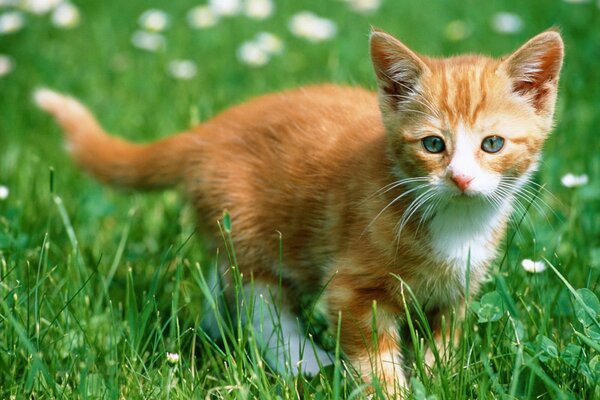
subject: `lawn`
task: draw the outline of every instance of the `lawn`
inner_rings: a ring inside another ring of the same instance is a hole
[[[276,375],[262,362],[251,332],[223,318],[218,325],[223,337],[214,341],[199,328],[210,303],[202,294],[208,289],[204,276],[229,249],[222,238],[205,238],[196,232],[194,212],[176,190],[145,194],[121,192],[103,187],[77,169],[65,155],[58,127],[32,104],[31,92],[40,85],[71,93],[92,108],[108,131],[135,141],[151,140],[185,129],[255,95],[323,81],[375,87],[367,46],[368,32],[374,25],[393,34],[421,53],[443,56],[469,51],[497,56],[510,52],[531,36],[550,27],[559,27],[567,44],[554,132],[545,147],[543,163],[535,179],[544,189],[530,188],[537,200],[528,205],[526,217],[517,216],[482,293],[470,301],[460,345],[449,364],[437,365],[430,375],[420,368],[421,340],[415,337],[406,346],[416,354],[411,381],[412,397],[419,399],[538,399],[600,399],[600,181],[600,3],[593,1],[513,1],[435,0],[424,2],[385,0],[374,10],[354,10],[352,0],[276,0],[271,15],[260,1],[251,16],[226,7],[236,1],[220,1],[222,16],[213,22],[204,7],[189,23],[189,10],[206,2],[164,1],[73,1],[78,19],[71,8],[41,14],[45,1],[0,1],[0,398],[338,398],[362,398],[362,387],[337,364],[316,377]],[[318,15],[327,35],[314,37],[305,25],[302,37],[292,19],[304,10]],[[307,316],[316,337],[335,348],[335,332],[322,332],[315,316]],[[155,7],[168,15],[167,27],[155,16],[141,25],[140,15]],[[542,266],[543,271],[529,272],[522,266]],[[254,44],[262,37],[270,46]],[[411,316],[419,326],[418,313]]]

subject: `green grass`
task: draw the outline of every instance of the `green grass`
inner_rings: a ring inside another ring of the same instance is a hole
[[[82,24],[73,30],[56,30],[46,17],[28,15],[24,30],[0,38],[0,54],[8,54],[16,61],[15,71],[0,79],[0,184],[10,188],[9,198],[0,201],[0,398],[312,398],[361,397],[361,388],[338,364],[314,379],[273,374],[261,361],[252,332],[223,318],[219,325],[225,339],[213,343],[198,327],[210,304],[201,295],[207,288],[202,274],[216,264],[217,252],[194,229],[194,213],[177,192],[133,194],[106,189],[77,170],[65,156],[57,127],[31,104],[31,91],[41,85],[72,93],[91,107],[109,131],[133,140],[149,140],[170,134],[257,94],[305,84],[328,81],[375,87],[367,50],[367,35],[371,25],[392,32],[418,51],[441,56],[472,50],[497,55],[507,53],[531,36],[551,26],[560,26],[566,42],[566,60],[561,80],[556,129],[546,145],[538,181],[554,194],[540,196],[554,211],[544,216],[533,211],[518,233],[508,232],[503,254],[494,265],[490,280],[468,309],[460,348],[453,352],[451,363],[440,363],[429,376],[418,363],[422,353],[421,338],[429,333],[417,310],[410,310],[414,329],[407,332],[406,348],[414,353],[412,392],[416,399],[515,398],[600,399],[600,332],[599,325],[600,229],[600,10],[593,0],[583,5],[544,0],[503,2],[449,1],[410,2],[386,0],[378,13],[366,17],[350,12],[342,1],[279,1],[275,16],[261,23],[242,17],[226,19],[212,29],[193,32],[184,21],[189,2],[132,1],[76,1],[82,12]],[[172,15],[165,52],[149,53],[131,47],[130,36],[137,28],[137,16],[154,5]],[[287,29],[288,17],[305,8],[338,22],[339,34],[330,41],[314,45],[292,36]],[[238,62],[234,54],[239,45],[264,29],[281,36],[286,50],[264,67],[253,69]],[[524,18],[523,30],[513,35],[497,34],[488,22],[497,11],[512,11]],[[190,58],[198,64],[198,74],[192,81],[175,81],[166,74],[166,64],[174,58]],[[458,43],[444,37],[447,23],[458,18],[468,23],[472,34]],[[561,186],[559,178],[567,172],[588,174],[591,183],[573,190]],[[522,258],[545,259],[553,266],[540,274],[528,274],[519,266]],[[316,334],[335,348],[335,332]],[[229,250],[222,238],[214,238],[222,255]],[[179,363],[169,363],[166,352],[179,353]]]

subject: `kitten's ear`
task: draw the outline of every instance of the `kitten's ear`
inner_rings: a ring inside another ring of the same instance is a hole
[[[377,30],[373,30],[370,36],[370,41],[371,57],[375,72],[378,80],[378,84],[383,101],[390,106],[393,110],[397,108],[398,103],[410,97],[414,92],[421,76],[428,68],[424,61],[415,53],[394,37],[384,32]]]
[[[549,30],[534,37],[503,61],[501,65],[512,80],[514,92],[524,96],[528,99],[538,114],[550,116],[553,114],[559,77],[564,55],[564,43],[558,31]]]

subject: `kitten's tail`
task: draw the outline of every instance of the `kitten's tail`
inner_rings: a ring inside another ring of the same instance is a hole
[[[134,144],[107,134],[88,109],[75,99],[48,89],[37,89],[34,94],[34,100],[38,106],[52,115],[64,130],[68,150],[75,161],[100,181],[117,186],[138,189],[154,189],[174,185],[183,179],[187,165],[188,153],[193,142],[191,134],[185,133],[166,138],[146,145]]]

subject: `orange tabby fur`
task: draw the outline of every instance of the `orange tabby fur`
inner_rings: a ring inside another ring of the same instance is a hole
[[[461,230],[461,223],[442,216],[443,207],[455,207],[470,218],[471,209],[487,207],[479,195],[455,194],[428,215],[419,209],[399,232],[398,223],[417,195],[406,193],[411,185],[388,186],[400,178],[427,176],[446,191],[455,190],[449,176],[458,135],[476,142],[491,134],[502,135],[508,144],[495,155],[474,150],[473,160],[487,173],[515,179],[528,176],[536,166],[543,143],[551,128],[563,50],[561,37],[556,31],[543,32],[506,59],[470,55],[438,59],[418,55],[389,35],[375,30],[371,36],[371,53],[379,85],[379,103],[376,94],[360,88],[326,85],[309,87],[263,96],[232,108],[189,131],[146,145],[137,145],[106,135],[90,113],[76,100],[44,89],[36,94],[37,103],[55,116],[64,129],[72,157],[99,180],[113,185],[145,189],[182,183],[206,225],[213,228],[225,208],[231,213],[235,247],[243,274],[272,286],[282,277],[289,309],[296,310],[299,293],[318,293],[327,282],[324,294],[333,325],[342,314],[341,343],[344,354],[368,381],[372,370],[392,394],[406,385],[399,347],[401,342],[395,323],[404,316],[401,279],[410,287],[431,318],[441,351],[444,339],[440,332],[440,318],[462,305],[465,289],[464,258],[474,252],[469,288],[476,293],[501,239],[510,213],[510,199],[490,215],[488,236],[472,235],[473,239],[457,250],[445,237],[435,237],[435,228]],[[442,155],[425,153],[420,140],[432,133],[444,138],[447,148]],[[283,239],[284,271],[279,271],[279,233]],[[378,305],[376,318],[372,315],[374,301]],[[373,323],[379,337],[372,341]],[[468,226],[463,234],[469,239]]]

